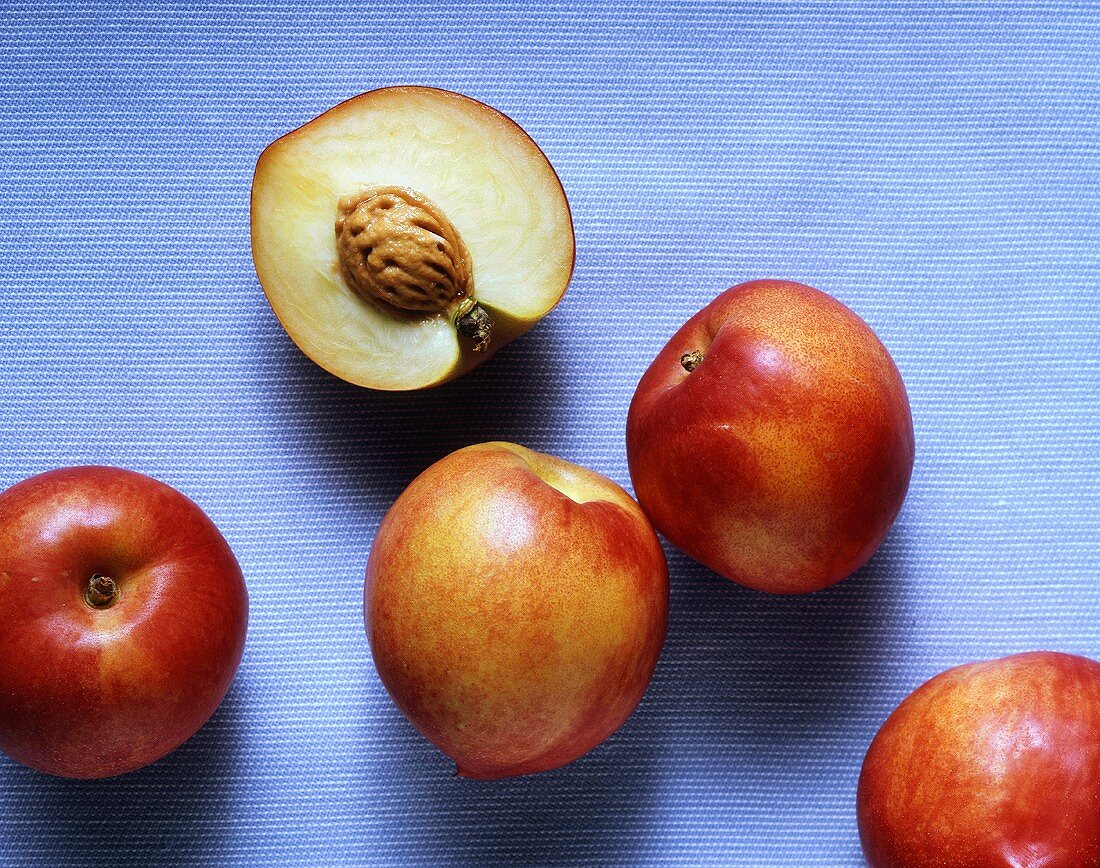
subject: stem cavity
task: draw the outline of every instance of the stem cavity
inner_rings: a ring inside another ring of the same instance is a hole
[[[689,373],[695,370],[702,362],[704,357],[699,350],[692,350],[683,354],[680,358],[680,362],[683,368]]]
[[[120,592],[117,583],[111,578],[95,572],[91,577],[84,594],[85,602],[94,609],[104,609],[109,608],[117,602],[120,596]]]

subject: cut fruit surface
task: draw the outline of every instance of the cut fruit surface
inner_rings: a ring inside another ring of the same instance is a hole
[[[315,362],[344,380],[375,389],[405,390],[434,386],[468,371],[509,340],[528,330],[561,300],[572,274],[575,248],[571,217],[564,191],[549,161],[531,138],[504,114],[465,96],[425,87],[391,87],[366,93],[336,107],[270,145],[258,160],[252,188],[251,215],[252,251],[259,280],[279,320],[296,344]]]

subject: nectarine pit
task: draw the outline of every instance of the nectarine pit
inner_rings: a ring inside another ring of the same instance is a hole
[[[104,609],[109,608],[117,602],[120,596],[120,592],[117,583],[110,577],[95,572],[91,577],[84,594],[85,602],[94,609]]]
[[[406,187],[384,186],[341,198],[337,206],[336,233],[340,272],[349,288],[361,298],[388,314],[402,319],[449,313],[459,334],[474,341],[474,351],[482,351],[488,346],[493,320],[472,297],[472,271],[469,252],[457,229],[430,199]]]

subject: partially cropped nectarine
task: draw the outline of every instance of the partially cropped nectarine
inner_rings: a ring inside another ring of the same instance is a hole
[[[664,640],[668,613],[668,576],[663,551],[647,519],[630,496],[607,478],[562,460],[508,443],[488,443],[459,450],[434,464],[409,485],[383,519],[370,553],[365,588],[365,617],[374,661],[384,686],[417,729],[456,762],[459,775],[489,779],[553,769],[578,758],[616,731],[640,701],[653,673]]]
[[[113,467],[74,467],[48,471],[14,485],[0,495],[0,750],[33,769],[68,778],[93,779],[126,773],[156,761],[190,738],[214,713],[234,678],[245,644],[249,601],[241,569],[224,538],[198,506],[180,492],[148,476]]]
[[[957,667],[926,682],[901,703],[878,732],[865,758],[858,789],[858,823],[864,851],[872,868],[993,868],[1098,868],[1100,864],[1100,663],[1080,656],[1049,652],[1036,652]]]
[[[497,110],[459,94],[427,87],[389,87],[364,94],[335,107],[267,147],[256,164],[251,203],[252,252],[259,280],[279,320],[298,346],[318,364],[345,380],[375,389],[402,390],[428,387],[461,375],[533,325],[560,301],[574,265],[574,236],[568,203],[558,177],[537,144],[516,124]]]
[[[639,382],[628,414],[627,437],[628,464],[638,500],[656,527],[679,549],[722,575],[747,586],[777,593],[807,592],[826,587],[850,574],[873,554],[897,516],[907,489],[914,456],[913,428],[905,387],[890,355],[866,323],[841,303],[812,287],[786,281],[759,280],[729,289],[689,320],[666,345]]]

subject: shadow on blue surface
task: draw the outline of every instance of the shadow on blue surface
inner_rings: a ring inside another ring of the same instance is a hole
[[[565,413],[566,372],[562,364],[560,319],[551,316],[532,331],[506,346],[484,365],[453,382],[420,392],[375,392],[352,385],[326,373],[300,352],[282,332],[264,346],[273,355],[271,381],[284,384],[279,391],[268,389],[259,397],[272,406],[268,419],[292,453],[300,451],[303,464],[336,474],[344,495],[369,497],[372,507],[386,509],[409,482],[430,464],[459,447],[490,440],[509,440],[537,449],[548,449],[560,442],[568,424]]]
[[[388,769],[395,821],[400,819],[403,830],[387,843],[386,859],[404,861],[418,854],[433,863],[479,864],[508,862],[523,864],[561,864],[599,854],[629,864],[659,810],[658,789],[661,771],[653,750],[656,743],[637,733],[629,741],[614,738],[572,765],[533,776],[490,782],[464,780],[453,775],[453,765],[415,732],[410,725],[392,705],[372,737],[392,744],[403,759]],[[626,726],[636,726],[641,711]]]
[[[709,715],[730,721],[730,730],[751,727],[755,737],[772,743],[803,739],[809,730],[820,732],[830,727],[828,717],[851,713],[854,696],[866,690],[865,680],[873,676],[883,661],[884,641],[903,642],[903,626],[898,623],[903,612],[907,530],[903,516],[873,558],[852,576],[827,589],[810,595],[772,596],[735,585],[672,549],[669,553],[672,587],[670,627],[657,683],[670,686],[668,699],[676,702],[684,714]]]
[[[773,597],[737,587],[671,550],[672,606],[668,638],[658,671],[643,703],[618,734],[580,760],[564,768],[536,776],[490,783],[465,781],[451,776],[449,762],[417,734],[392,705],[368,739],[392,745],[391,752],[403,758],[386,769],[389,803],[402,827],[388,841],[387,859],[412,858],[414,842],[431,861],[482,864],[501,860],[526,864],[556,864],[587,858],[627,864],[649,853],[663,823],[677,823],[675,812],[668,814],[664,795],[684,769],[697,776],[700,769],[732,788],[739,779],[738,766],[771,761],[779,775],[817,734],[848,731],[854,707],[883,662],[881,637],[902,628],[892,622],[901,618],[906,534],[903,522],[894,530],[878,554],[854,576],[827,591],[804,597]],[[705,732],[707,738],[681,739],[684,731]],[[851,779],[857,775],[861,755],[852,755]],[[720,830],[729,819],[720,814],[711,819]]]
[[[5,810],[4,824],[12,841],[34,842],[23,851],[24,865],[109,866],[140,864],[192,864],[205,859],[234,821],[229,802],[233,792],[231,782],[240,774],[241,744],[246,735],[245,710],[249,700],[245,679],[238,677],[224,702],[199,732],[169,756],[135,773],[97,781],[74,781],[42,775],[6,760],[0,770],[0,784],[13,796]]]

